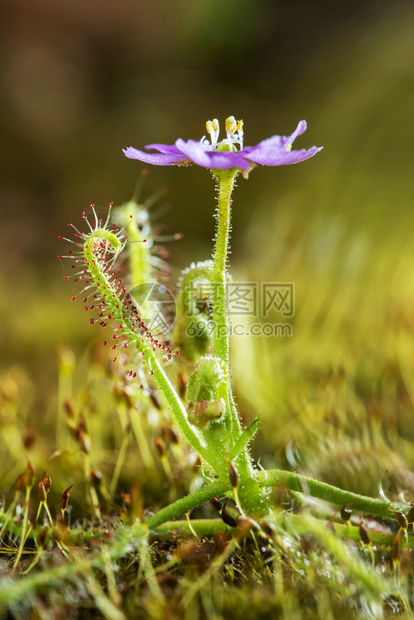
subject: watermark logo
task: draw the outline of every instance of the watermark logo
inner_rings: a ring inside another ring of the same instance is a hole
[[[271,283],[267,282],[262,284],[262,315],[265,319],[272,312],[280,313],[285,318],[290,318],[294,316],[295,312],[295,290],[294,283]]]
[[[227,287],[228,313],[228,327],[221,326],[217,329],[226,329],[232,336],[275,337],[292,337],[292,326],[287,320],[295,315],[295,287],[293,282],[260,283],[256,282],[228,282]],[[129,291],[129,297],[147,328],[155,335],[171,335],[176,318],[177,307],[175,292],[166,285],[155,282],[141,283]],[[212,307],[219,290],[216,284],[211,284],[204,279],[195,280],[183,291],[186,302],[184,309],[185,317],[191,317],[186,330],[189,336],[196,336],[199,332],[204,333],[206,329],[213,335],[215,326],[212,316]],[[270,322],[269,318],[278,318],[279,322]]]
[[[228,312],[229,316],[248,316],[257,317],[259,313],[258,296],[258,292],[259,288],[258,283],[252,282],[233,282],[228,284],[227,288],[228,300]]]
[[[227,330],[230,335],[239,336],[292,337],[292,325],[287,321],[274,323],[268,321],[264,322],[263,319],[276,318],[288,319],[293,317],[295,313],[295,284],[291,282],[231,282],[227,284],[228,318],[228,326],[218,326],[218,330]],[[203,281],[193,281],[185,291],[187,298],[190,302],[191,311],[187,311],[187,316],[194,317],[186,329],[189,336],[200,336],[207,330],[212,336],[216,327],[211,317],[211,304],[215,301],[218,290],[217,285]],[[197,321],[197,315],[210,316],[211,320],[206,320]],[[254,319],[261,320],[255,323]]]
[[[149,282],[140,284],[129,291],[129,295],[130,299],[137,309],[139,315],[147,327],[153,335],[166,335],[171,333],[174,325],[176,312],[176,302],[174,293],[170,288],[162,284],[155,282]]]

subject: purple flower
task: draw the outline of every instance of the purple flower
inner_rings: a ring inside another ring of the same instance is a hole
[[[217,119],[206,122],[207,130],[210,136],[210,142],[205,136],[199,141],[178,139],[174,145],[154,144],[148,145],[144,148],[159,151],[154,153],[149,153],[130,147],[123,151],[127,158],[139,160],[150,164],[163,166],[170,165],[187,165],[193,163],[206,168],[219,169],[239,168],[244,171],[251,169],[257,164],[272,166],[286,165],[299,163],[313,156],[324,147],[313,147],[309,149],[292,150],[292,145],[295,139],[306,131],[307,126],[306,121],[300,121],[295,131],[289,136],[274,136],[265,140],[254,146],[243,147],[243,121],[236,121],[234,117],[228,117],[225,126],[227,137],[219,143],[219,123]]]

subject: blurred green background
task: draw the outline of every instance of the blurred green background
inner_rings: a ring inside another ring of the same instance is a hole
[[[78,305],[70,303],[71,285],[61,279],[66,268],[54,257],[63,251],[57,235],[66,233],[68,220],[80,224],[82,211],[93,201],[104,214],[109,201],[119,204],[130,198],[142,164],[124,158],[121,148],[157,142],[173,143],[177,137],[199,139],[205,132],[205,121],[215,117],[223,121],[229,115],[244,119],[246,145],[276,134],[290,134],[302,118],[308,120],[308,131],[294,144],[299,148],[324,145],[322,153],[298,166],[254,169],[248,181],[240,179],[234,198],[232,261],[235,276],[260,281],[295,281],[297,310],[291,339],[235,340],[234,374],[241,387],[238,397],[247,418],[263,410],[267,450],[276,455],[292,445],[304,450],[304,437],[338,428],[353,440],[359,423],[377,421],[380,429],[389,426],[411,440],[414,301],[413,155],[414,131],[414,8],[411,2],[330,2],[326,0],[181,0],[171,1],[105,0],[23,0],[3,3],[0,44],[1,138],[0,316],[1,322],[0,372],[4,381],[11,367],[38,387],[32,402],[24,401],[34,421],[42,410],[53,414],[58,346],[71,345],[79,357],[99,334],[90,327]],[[176,208],[163,219],[185,235],[183,241],[170,245],[175,276],[192,260],[204,260],[209,255],[213,233],[214,186],[208,172],[200,168],[152,168],[145,184],[144,198],[167,183]]]

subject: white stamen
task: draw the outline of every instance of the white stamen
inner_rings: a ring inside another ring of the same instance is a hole
[[[207,121],[206,125],[208,133],[210,134],[211,138],[211,146],[215,149],[217,145],[219,134],[220,129],[219,128],[219,122],[217,119],[213,119],[213,121]]]
[[[243,120],[237,121],[234,116],[231,116],[226,119],[225,126],[227,137],[221,142],[232,147],[234,145],[239,145],[241,151],[243,148],[243,138],[244,134],[243,129]],[[213,119],[212,121],[207,121],[206,125],[211,141],[211,145],[204,135],[200,142],[206,149],[217,150],[219,135],[219,123],[217,119]],[[230,149],[234,151],[237,149]]]
[[[237,124],[238,131],[238,135],[240,147],[240,150],[243,150],[243,139],[244,135],[243,126],[243,120],[239,120]]]
[[[208,139],[207,139],[205,135],[204,135],[200,141],[200,142],[203,146],[209,150],[212,148],[211,144]]]
[[[237,123],[234,117],[235,116],[231,116],[226,119],[225,125],[227,137],[227,139],[229,143],[233,142],[233,133],[234,135],[237,129]]]

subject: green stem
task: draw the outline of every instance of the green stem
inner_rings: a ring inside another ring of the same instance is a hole
[[[229,247],[229,241],[231,226],[231,198],[235,180],[239,171],[237,168],[228,170],[212,170],[218,182],[218,204],[217,225],[213,263],[213,274],[214,288],[212,298],[212,302],[214,329],[213,342],[214,355],[224,361],[227,371],[227,389],[226,406],[229,417],[229,431],[233,438],[241,434],[240,422],[234,402],[230,381],[229,362],[230,334],[228,314],[228,301],[227,286],[228,276],[227,267]]]
[[[227,266],[229,243],[231,208],[231,197],[236,177],[238,173],[238,169],[232,169],[228,170],[214,170],[213,172],[218,182],[218,219],[215,243],[215,247],[213,269],[213,274],[215,286],[213,293],[214,346],[214,355],[222,359],[228,367],[229,361],[229,328],[228,313],[227,290]]]
[[[227,376],[226,408],[229,419],[228,430],[231,445],[238,441],[242,432],[239,418],[232,393],[229,364],[230,336],[230,328],[228,314],[228,294],[227,289],[228,275],[227,268],[231,222],[231,198],[235,180],[239,172],[237,168],[227,170],[212,170],[218,184],[218,217],[213,264],[213,278],[214,288],[212,298],[212,306],[214,326],[213,348],[215,356],[220,358],[226,364]],[[266,498],[256,482],[251,459],[245,446],[237,456],[237,464],[240,474],[241,486],[239,490],[242,503],[248,512],[266,513],[269,508]]]
[[[220,519],[192,519],[190,528],[187,520],[172,521],[168,521],[154,528],[157,534],[162,535],[167,535],[176,530],[180,530],[180,534],[194,535],[192,531],[193,529],[199,537],[209,536],[213,536],[218,533],[227,531],[230,528]],[[314,519],[312,517],[287,513],[287,519],[297,534],[302,535],[309,533],[308,520],[310,517],[314,522],[319,521],[323,526],[325,531],[327,531],[327,521]],[[361,540],[359,527],[335,522],[331,524],[335,531],[335,534],[341,538],[351,540]],[[369,532],[371,539],[374,544],[391,545],[395,538],[395,534],[378,532],[370,529]],[[409,548],[414,548],[414,536],[409,536],[407,540]]]
[[[164,399],[183,435],[198,454],[208,462],[210,462],[210,455],[202,443],[196,432],[190,425],[187,418],[187,414],[184,406],[182,402],[168,378],[157,358],[150,351],[147,358],[149,367],[152,369],[155,382]]]
[[[388,519],[396,519],[395,515],[389,510],[391,508],[398,511],[407,510],[407,504],[393,503],[388,504],[383,501],[340,489],[330,485],[296,473],[282,470],[258,471],[256,484],[261,488],[280,487],[292,491],[300,492],[330,502],[339,506],[343,506],[353,502],[352,509]],[[146,521],[147,525],[150,529],[156,528],[163,523],[173,519],[198,506],[212,498],[231,491],[230,482],[216,482],[204,487],[195,493],[187,496],[162,509]]]
[[[258,471],[257,478],[257,483],[262,487],[268,488],[273,487],[279,487],[313,496],[339,506],[343,506],[353,502],[352,509],[387,519],[396,520],[395,515],[388,509],[392,509],[403,512],[408,510],[409,506],[403,503],[387,503],[381,500],[346,491],[297,473],[281,470]],[[146,522],[146,526],[150,529],[158,529],[160,525],[172,520],[209,500],[213,497],[218,497],[231,491],[231,483],[218,481],[207,485],[194,493],[178,500],[149,517]],[[22,535],[23,526],[17,526],[13,521],[6,526],[8,531],[16,535]],[[0,520],[5,520],[7,515],[0,512]]]
[[[227,371],[227,385],[226,408],[229,419],[228,430],[231,445],[238,441],[242,432],[239,417],[234,401],[231,385],[229,363],[230,337],[230,328],[228,314],[228,296],[227,287],[228,277],[227,266],[231,225],[231,198],[234,185],[239,170],[235,168],[228,170],[212,170],[218,182],[218,217],[213,264],[213,276],[214,288],[212,298],[214,329],[213,347],[215,356],[220,358],[225,363]],[[269,508],[265,497],[255,480],[255,473],[248,450],[244,447],[238,454],[237,465],[239,469],[241,482],[240,493],[240,498],[247,511],[266,512]],[[252,508],[256,504],[256,509]]]
[[[195,507],[200,505],[214,497],[230,491],[231,487],[229,482],[215,482],[179,500],[162,509],[147,519],[146,524],[150,530],[167,521],[171,520]]]
[[[352,506],[352,510],[359,510],[372,515],[389,519],[395,518],[389,508],[400,511],[408,508],[406,504],[398,503],[385,503],[384,501],[364,496],[337,488],[326,483],[318,481],[303,475],[292,472],[281,470],[269,470],[259,472],[257,477],[259,484],[265,487],[283,487],[291,491],[295,491],[309,495],[335,504],[341,506],[354,502]]]
[[[330,485],[296,473],[282,470],[260,471],[257,476],[257,483],[263,487],[279,487],[313,496],[340,506],[346,505],[353,502],[352,509],[390,520],[396,520],[396,516],[389,510],[390,508],[402,512],[406,512],[409,506],[402,503],[386,503],[382,500],[364,496],[337,488]],[[230,482],[222,482],[218,481],[210,484],[192,494],[178,500],[149,517],[146,522],[147,528],[161,533],[180,527],[187,527],[187,522],[172,521],[177,517],[204,503],[214,497],[218,497],[231,491]],[[342,537],[358,539],[357,528],[335,523],[335,528]],[[24,539],[27,525],[18,525],[12,520],[7,527],[7,531]],[[201,534],[210,527],[214,528],[211,520],[203,521],[203,525],[198,526],[198,522],[193,519],[192,524],[197,532]],[[387,544],[392,540],[386,535],[379,534],[372,541]],[[290,514],[289,518],[298,532],[302,534],[303,528],[299,531],[301,520]],[[87,540],[89,536],[96,535],[92,532],[82,532],[72,531],[71,535],[75,537],[79,535]],[[5,520],[8,515],[0,512],[0,521]],[[139,529],[141,525],[137,524]]]

